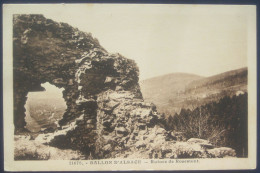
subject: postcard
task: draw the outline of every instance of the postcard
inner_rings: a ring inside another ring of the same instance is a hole
[[[256,169],[256,136],[257,132],[256,79],[256,6],[252,5],[138,4],[82,4],[3,4],[3,86],[4,130],[4,167],[6,171],[76,171],[129,170],[210,170]]]

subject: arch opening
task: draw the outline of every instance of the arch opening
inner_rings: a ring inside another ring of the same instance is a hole
[[[53,132],[60,127],[58,123],[60,119],[62,119],[63,115],[65,112],[67,108],[66,103],[63,97],[63,94],[64,88],[59,88],[47,82],[42,84],[41,85],[45,90],[46,91],[29,92],[27,95],[27,100],[25,104],[25,110],[26,108],[25,116],[25,120],[26,124],[25,128],[29,130],[31,132]]]

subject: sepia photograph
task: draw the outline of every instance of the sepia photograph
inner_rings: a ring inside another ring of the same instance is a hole
[[[256,6],[250,5],[128,4],[3,4],[3,14],[4,52],[3,56],[4,120],[4,144],[5,170],[14,171],[47,171],[122,170],[192,170],[256,169],[256,111]]]

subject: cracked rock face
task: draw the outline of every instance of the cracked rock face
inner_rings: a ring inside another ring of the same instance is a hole
[[[14,51],[14,121],[16,133],[22,130],[26,124],[24,119],[25,115],[25,111],[24,107],[27,93],[31,91],[38,91],[42,90],[40,84],[46,82],[65,89],[63,95],[67,105],[67,109],[63,117],[59,122],[60,128],[53,133],[41,134],[36,137],[35,141],[57,147],[63,149],[71,149],[80,150],[89,158],[147,158],[218,157],[235,156],[234,150],[227,148],[215,148],[205,140],[197,139],[188,140],[187,142],[176,141],[169,131],[167,131],[159,124],[163,117],[156,111],[155,105],[144,102],[142,96],[138,82],[139,71],[136,63],[132,60],[126,58],[119,54],[111,54],[99,45],[98,41],[91,36],[91,34],[82,32],[77,29],[72,27],[67,24],[55,22],[40,15],[14,15],[14,35],[13,39]]]

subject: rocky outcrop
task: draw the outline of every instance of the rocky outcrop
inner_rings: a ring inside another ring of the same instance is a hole
[[[44,145],[42,143],[32,140],[31,140],[30,136],[19,135],[15,135],[14,144],[15,144],[14,155],[14,160],[76,160],[85,159],[84,155],[78,151],[74,151],[70,149],[65,150],[57,149],[57,148]]]
[[[75,100],[78,96],[78,87],[75,81],[75,74],[78,69],[75,59],[80,59],[84,52],[97,48],[104,50],[99,44],[97,40],[93,39],[89,33],[85,33],[64,23],[58,23],[45,18],[41,15],[13,15],[13,57],[14,79],[14,123],[17,132],[24,128],[25,124],[24,118],[25,116],[24,111],[25,113],[24,105],[26,101],[26,96],[28,92],[35,91],[39,91],[43,90],[40,85],[41,83],[48,82],[58,87],[63,87],[65,90],[63,96],[67,104],[67,110],[64,116],[65,123],[67,120],[72,119],[78,116],[79,112],[77,112]]]
[[[111,54],[101,47],[96,39],[93,38],[90,34],[82,32],[64,23],[57,23],[51,20],[45,18],[41,15],[14,15],[14,122],[17,132],[24,128],[25,124],[24,118],[25,114],[24,106],[28,92],[41,90],[40,84],[46,82],[65,89],[63,95],[67,105],[67,109],[63,117],[59,122],[60,128],[53,133],[41,134],[34,139],[38,143],[46,144],[63,149],[73,149],[82,151],[89,158],[114,158],[118,157],[127,158],[150,158],[213,157],[236,156],[232,149],[217,149],[204,140],[194,139],[183,142],[177,141],[174,136],[159,124],[163,117],[156,111],[156,107],[152,104],[144,102],[142,96],[138,82],[138,67],[134,61],[126,58],[119,54]]]

